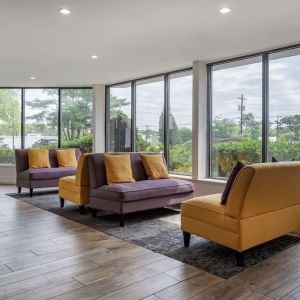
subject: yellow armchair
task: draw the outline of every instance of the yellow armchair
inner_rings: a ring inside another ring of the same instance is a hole
[[[59,180],[59,191],[60,203],[61,207],[64,207],[64,201],[67,200],[79,205],[79,210],[81,214],[84,213],[86,203],[89,204],[89,188],[90,190],[89,175],[87,161],[87,154],[82,154],[78,162],[77,170],[75,176],[70,176],[64,177]]]
[[[237,260],[239,265],[243,265],[243,251],[283,235],[300,228],[300,190],[299,186],[300,178],[300,162],[281,162],[279,163],[267,163],[250,165],[245,167],[240,171],[233,184],[229,193],[226,205],[221,205],[221,194],[217,194],[196,198],[183,202],[181,206],[181,227],[183,231],[184,241],[184,246],[189,247],[190,235],[194,234],[221,244],[230,248],[237,252]]]

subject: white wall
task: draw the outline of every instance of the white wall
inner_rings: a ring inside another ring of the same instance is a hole
[[[0,184],[15,184],[16,182],[16,169],[14,165],[1,165],[0,168]]]

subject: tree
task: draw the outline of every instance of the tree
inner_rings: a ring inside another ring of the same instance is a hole
[[[284,130],[285,132],[289,131],[293,133],[294,137],[293,138],[294,141],[299,141],[300,139],[300,115],[291,115],[293,116],[288,116],[283,118],[280,120],[281,126],[279,127],[283,126],[285,130]]]
[[[243,115],[243,119],[244,135],[245,136],[253,140],[257,140],[260,138],[262,130],[261,129],[261,123],[255,120],[255,119],[252,113],[248,113]]]
[[[170,113],[169,115],[168,132],[169,145],[173,145],[180,144],[181,142],[181,138],[176,121],[174,116]],[[160,143],[164,144],[164,113],[162,112],[160,116],[159,123],[159,139]]]
[[[92,116],[92,91],[88,89],[64,89],[62,92],[61,127],[64,140],[72,140],[80,138],[82,135],[87,133],[86,130],[91,128]],[[49,99],[42,99],[36,98],[25,103],[34,113],[26,118],[33,120],[32,126],[35,131],[46,133],[50,135],[56,133],[58,121],[58,111],[57,90],[53,89],[45,89],[44,91],[47,95]]]
[[[179,133],[181,140],[182,143],[184,143],[188,141],[191,141],[192,139],[192,131],[191,129],[186,127],[181,127],[183,128],[179,128]]]
[[[122,112],[122,108],[131,104],[130,103],[126,98],[119,98],[116,96],[110,95],[110,117],[112,118],[116,117],[116,115],[120,112]]]
[[[21,118],[20,104],[19,100],[19,96],[16,90],[10,89],[0,89],[0,108],[1,106],[0,114],[0,123],[1,133],[5,135],[12,136],[13,149],[15,146],[15,141],[14,137],[20,134]]]
[[[212,127],[213,133],[213,137],[220,138],[229,138],[234,137],[239,135],[239,125],[234,122],[233,120],[225,118],[221,119],[218,117],[217,117],[213,120]]]

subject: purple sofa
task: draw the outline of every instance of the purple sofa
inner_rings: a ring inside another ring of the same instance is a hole
[[[113,212],[119,214],[120,218],[120,226],[124,226],[124,214],[139,211],[163,207],[169,205],[179,204],[183,201],[193,197],[194,188],[192,183],[179,179],[169,179],[149,180],[146,173],[139,153],[130,153],[133,175],[136,181],[132,183],[127,183],[107,185],[105,165],[104,164],[104,154],[102,153],[88,155],[88,161],[90,180],[90,206],[94,209],[93,216],[97,218],[97,210],[103,210]]]
[[[22,187],[29,188],[30,192],[30,197],[32,197],[34,188],[54,187],[58,186],[59,179],[62,177],[75,175],[76,171],[76,167],[59,167],[56,155],[56,149],[49,149],[49,157],[51,168],[29,169],[28,158],[28,149],[16,149],[15,152],[15,156],[17,177],[16,184],[18,188],[18,193],[20,193]],[[78,161],[81,153],[79,149],[76,149],[76,157]]]

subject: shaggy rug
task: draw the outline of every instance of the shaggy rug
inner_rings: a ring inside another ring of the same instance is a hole
[[[97,218],[92,218],[91,211],[88,207],[85,215],[80,215],[76,206],[66,200],[64,209],[59,207],[59,199],[56,191],[54,192],[36,192],[31,199],[28,194],[7,194],[10,196],[56,214],[91,227],[111,235],[181,261],[194,266],[200,269],[226,279],[231,277],[236,274],[300,242],[300,236],[296,235],[286,235],[251,249],[245,252],[245,267],[238,267],[236,263],[234,251],[215,243],[192,235],[190,248],[183,248],[183,242],[182,233],[180,229],[180,210],[175,208],[164,208],[135,213],[128,214],[125,219],[125,227],[119,227],[118,215],[102,212],[99,213]]]

